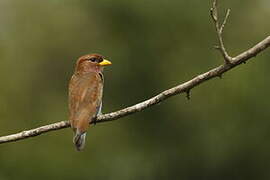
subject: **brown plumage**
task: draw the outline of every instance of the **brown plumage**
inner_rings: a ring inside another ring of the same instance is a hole
[[[86,132],[89,126],[89,122],[99,113],[101,112],[102,101],[103,87],[103,83],[104,83],[102,71],[103,71],[103,66],[109,65],[112,63],[109,61],[104,59],[102,55],[96,54],[90,54],[80,57],[77,61],[75,71],[70,81],[69,86],[69,118],[71,126],[75,134],[73,141],[76,147],[79,151],[83,149],[85,142]]]

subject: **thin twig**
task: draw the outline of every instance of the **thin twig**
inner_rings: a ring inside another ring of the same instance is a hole
[[[228,18],[230,14],[230,9],[227,9],[225,17],[223,22],[220,28],[220,34],[224,33],[223,32],[223,30],[226,24]]]
[[[223,57],[226,64],[231,64],[232,59],[227,52],[224,45],[222,34],[224,27],[227,21],[227,19],[230,13],[230,9],[228,9],[225,17],[223,22],[221,26],[219,24],[219,17],[217,5],[218,1],[216,0],[214,0],[212,6],[212,8],[210,10],[210,14],[214,23],[216,31],[218,38],[219,45],[218,48],[220,51]]]

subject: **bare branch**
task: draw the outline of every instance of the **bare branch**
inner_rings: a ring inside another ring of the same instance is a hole
[[[122,109],[118,111],[102,115],[97,117],[96,123],[106,122],[118,119],[143,110],[169,98],[178,94],[185,93],[189,92],[191,89],[197,86],[206,81],[215,77],[221,77],[223,73],[224,73],[248,60],[264,50],[270,46],[270,36],[269,36],[253,47],[246,51],[233,58],[231,64],[224,64],[217,67],[197,76],[190,80],[170,89],[166,90],[155,96],[147,100],[129,107]],[[62,121],[56,123],[47,125],[33,129],[10,135],[0,137],[0,144],[9,142],[16,141],[32,137],[48,132],[70,127],[69,121]],[[89,123],[92,124],[93,122]]]
[[[231,64],[232,58],[233,57],[230,57],[225,48],[222,35],[223,30],[226,23],[229,15],[230,13],[230,9],[228,9],[225,17],[223,22],[221,26],[219,24],[219,19],[217,5],[217,0],[214,0],[213,3],[211,10],[210,8],[210,13],[215,26],[216,32],[218,37],[219,45],[217,49],[219,49],[224,59],[226,64]]]
[[[226,16],[220,28],[219,24],[217,6],[217,0],[213,0],[213,6],[211,9],[211,16],[214,22],[218,36],[219,44],[218,48],[221,52],[223,56],[226,63],[221,65],[202,74],[198,75],[192,79],[170,89],[166,90],[155,96],[149,99],[142,102],[115,112],[110,113],[98,116],[94,122],[89,122],[92,124],[104,122],[111,121],[127,116],[134,113],[139,112],[163,101],[171,97],[182,93],[186,93],[188,99],[189,98],[191,89],[213,78],[217,77],[221,78],[224,73],[241,64],[245,62],[264,50],[270,46],[270,36],[269,36],[251,48],[235,57],[230,57],[227,53],[224,46],[222,36],[223,29],[225,25],[230,12],[230,10],[227,11]],[[31,137],[37,136],[44,133],[70,127],[68,120],[59,122],[43,126],[37,128],[24,131],[18,133],[0,137],[0,144],[10,142],[16,141],[24,139]]]

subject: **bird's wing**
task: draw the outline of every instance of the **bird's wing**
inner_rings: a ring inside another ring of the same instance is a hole
[[[77,75],[73,75],[70,82],[69,87],[69,110],[70,114],[69,116],[72,128],[77,129],[78,129],[82,132],[86,131],[89,125],[89,121],[90,121],[92,117],[96,115],[98,108],[101,102],[102,97],[103,85],[102,79],[100,77],[97,73],[89,73],[86,75],[81,76]]]

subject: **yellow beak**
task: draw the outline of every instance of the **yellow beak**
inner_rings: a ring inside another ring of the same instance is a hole
[[[105,59],[103,59],[103,61],[98,64],[101,66],[107,66],[113,64],[111,62]]]

